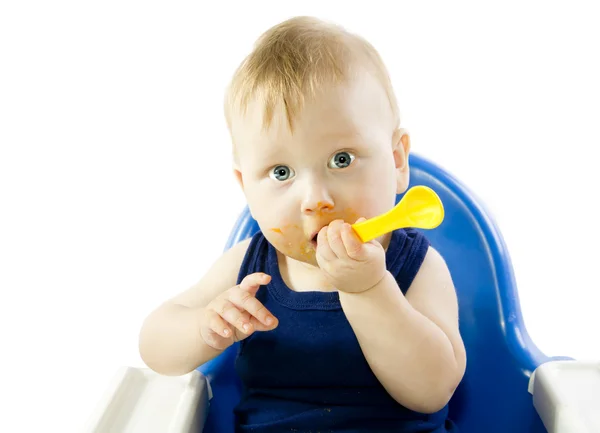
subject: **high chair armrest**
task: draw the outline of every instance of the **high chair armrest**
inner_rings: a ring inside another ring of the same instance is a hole
[[[205,378],[197,369],[183,376],[168,376],[160,375],[148,368],[123,367],[117,373],[89,420],[85,433],[197,433],[202,432],[208,411],[209,389]]]
[[[533,397],[534,406],[549,433],[595,433],[600,432],[600,361],[591,361],[562,360],[558,361],[550,361],[539,366],[530,377],[528,391]]]

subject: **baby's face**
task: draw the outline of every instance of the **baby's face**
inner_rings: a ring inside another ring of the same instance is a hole
[[[400,134],[394,131],[394,118],[384,91],[374,79],[365,74],[360,80],[332,89],[315,100],[306,104],[294,123],[294,132],[290,132],[283,111],[277,112],[270,127],[266,131],[262,126],[262,107],[258,102],[249,104],[246,117],[234,119],[233,126],[238,161],[237,174],[241,181],[250,211],[267,240],[282,253],[293,259],[315,265],[316,233],[337,218],[353,224],[359,217],[370,218],[385,212],[394,207],[396,194],[404,192],[408,183],[408,136],[400,141]]]

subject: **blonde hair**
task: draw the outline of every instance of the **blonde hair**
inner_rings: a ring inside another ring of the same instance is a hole
[[[338,25],[311,17],[295,17],[282,22],[263,33],[256,43],[252,52],[245,58],[236,71],[227,90],[225,100],[225,115],[230,132],[232,114],[236,111],[241,114],[245,113],[249,102],[257,96],[264,105],[263,126],[268,129],[278,104],[283,104],[289,127],[293,132],[293,122],[300,111],[306,99],[314,97],[323,86],[347,82],[358,69],[367,70],[377,78],[387,94],[394,117],[399,126],[399,112],[391,81],[386,68],[379,54],[371,44],[363,38],[347,31]]]

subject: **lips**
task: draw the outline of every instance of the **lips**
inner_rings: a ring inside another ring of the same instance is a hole
[[[318,235],[322,228],[327,226],[329,223],[323,225],[311,233],[310,242],[316,250],[316,248],[318,243],[317,240]]]
[[[318,243],[317,240],[318,232],[317,232],[312,236],[311,241],[311,243],[316,250],[316,248]]]
[[[316,250],[317,244],[317,238],[318,234],[322,229],[323,227],[327,227],[333,220],[329,221],[328,221],[324,224],[319,225],[317,229],[311,233],[310,238],[310,242]]]

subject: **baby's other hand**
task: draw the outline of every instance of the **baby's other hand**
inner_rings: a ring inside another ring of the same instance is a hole
[[[328,276],[336,288],[341,291],[356,293],[365,291],[374,286],[383,278],[386,272],[386,261],[384,247],[376,240],[363,243],[350,225],[342,220],[335,220],[319,231],[317,238],[316,260],[320,267]],[[365,219],[361,218],[357,222]]]
[[[235,342],[246,338],[256,331],[268,331],[276,328],[278,324],[277,320],[255,296],[260,286],[268,283],[272,277],[263,273],[253,273],[245,277],[241,283],[224,292],[208,304],[204,310],[201,323],[201,334],[206,344],[218,350],[224,350]]]

